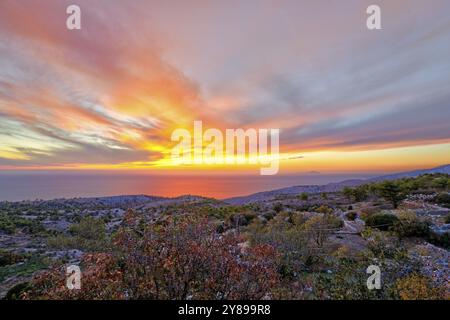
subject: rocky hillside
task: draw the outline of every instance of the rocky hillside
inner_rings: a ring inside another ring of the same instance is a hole
[[[430,169],[418,170],[387,175],[366,179],[360,179],[346,180],[341,182],[322,185],[302,185],[283,188],[269,191],[261,192],[245,196],[229,198],[224,200],[225,202],[237,205],[273,199],[280,195],[287,194],[313,193],[332,192],[336,192],[341,190],[345,187],[350,187],[372,182],[377,182],[387,180],[393,180],[410,177],[416,177],[425,174],[433,174],[435,173],[450,174],[450,164]]]

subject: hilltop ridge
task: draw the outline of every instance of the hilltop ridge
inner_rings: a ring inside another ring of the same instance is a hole
[[[351,187],[366,183],[383,181],[384,180],[393,180],[410,177],[416,177],[425,174],[441,173],[446,174],[450,174],[450,164],[446,164],[441,166],[429,169],[425,169],[403,172],[365,179],[357,179],[345,180],[340,182],[321,185],[302,185],[294,186],[251,194],[246,196],[234,197],[223,200],[230,204],[241,204],[258,201],[274,198],[278,195],[283,194],[315,193],[330,192],[334,192],[339,191],[345,187]]]

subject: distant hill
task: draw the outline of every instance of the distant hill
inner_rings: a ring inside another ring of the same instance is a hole
[[[34,205],[43,204],[50,206],[68,205],[79,206],[101,205],[108,206],[117,206],[133,204],[143,204],[151,202],[167,200],[168,198],[152,196],[144,195],[121,195],[117,196],[88,197],[63,198],[59,198],[50,200],[28,200],[16,201],[25,204],[30,204]],[[0,206],[8,203],[8,201],[0,201]]]
[[[368,179],[368,181],[374,182],[378,181],[389,180],[394,180],[398,179],[411,177],[415,177],[419,176],[423,174],[436,174],[434,173],[450,174],[450,164],[446,164],[448,165],[445,165],[430,169],[425,169],[412,171],[404,172],[376,177]]]
[[[425,174],[441,173],[446,174],[450,174],[450,164],[430,169],[426,169],[404,172],[376,177],[368,179],[359,179],[347,180],[336,183],[331,183],[324,185],[302,185],[283,188],[270,191],[262,192],[257,193],[245,196],[229,198],[224,200],[227,203],[237,205],[253,202],[272,199],[278,195],[285,194],[315,193],[328,192],[335,192],[340,190],[347,186],[357,186],[365,183],[376,182],[387,180],[393,180],[410,177],[416,177]]]
[[[239,205],[248,203],[253,202],[267,200],[274,198],[279,195],[308,193],[335,192],[340,190],[346,186],[356,186],[362,184],[366,180],[355,179],[353,180],[346,180],[341,182],[335,183],[331,183],[324,185],[303,185],[288,187],[283,188],[269,191],[261,192],[245,196],[231,198],[223,200],[224,202],[235,205]]]
[[[50,200],[28,200],[18,201],[18,203],[36,205],[42,205],[47,206],[50,208],[61,208],[65,206],[74,206],[79,208],[83,208],[100,205],[109,207],[118,206],[129,206],[144,205],[148,207],[184,203],[188,203],[204,201],[208,201],[212,199],[194,195],[184,195],[172,198],[168,197],[163,197],[144,195],[121,195],[117,196],[89,197],[61,198]],[[0,201],[0,208],[5,205],[8,205],[9,201]]]

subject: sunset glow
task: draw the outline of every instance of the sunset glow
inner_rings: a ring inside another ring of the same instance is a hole
[[[385,12],[382,31],[370,32],[365,28],[365,9],[370,1],[323,2],[261,1],[258,6],[242,1],[181,1],[167,5],[160,1],[77,1],[83,11],[83,29],[67,31],[65,9],[72,1],[28,1],[1,0],[0,5],[0,170],[141,170],[158,173],[241,172],[257,173],[255,165],[225,164],[221,165],[201,164],[184,165],[171,158],[171,133],[178,128],[191,129],[193,121],[202,120],[210,128],[280,128],[280,174],[312,171],[329,172],[383,172],[432,167],[450,162],[450,26],[448,18],[449,1],[408,1],[408,10],[404,10],[403,1],[379,1]]]

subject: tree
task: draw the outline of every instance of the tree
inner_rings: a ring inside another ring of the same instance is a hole
[[[320,214],[312,217],[305,222],[304,227],[311,240],[313,240],[318,247],[322,247],[325,242],[332,233],[343,226],[343,221],[337,217],[330,214]]]
[[[299,195],[300,200],[305,201],[309,200],[308,199],[308,193],[304,192]]]
[[[432,181],[432,186],[436,188],[441,190],[445,190],[449,188],[450,185],[449,184],[450,180],[447,177],[443,176],[444,177],[438,177],[433,180]]]
[[[401,191],[401,189],[397,183],[390,181],[385,181],[378,185],[377,188],[379,194],[393,205],[394,208],[397,208],[399,203],[407,196]]]
[[[360,185],[362,186],[354,187],[355,188],[348,187],[344,187],[342,191],[342,192],[349,200],[357,202],[364,201],[369,195],[368,186],[366,185]]]

